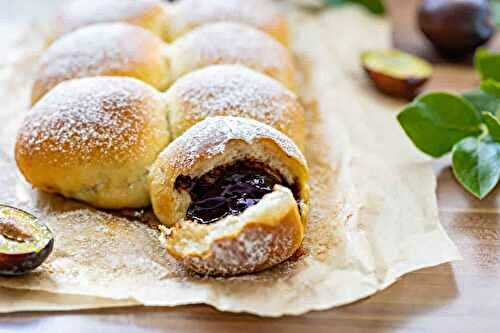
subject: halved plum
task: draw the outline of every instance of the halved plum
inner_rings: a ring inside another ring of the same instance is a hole
[[[418,93],[421,87],[432,75],[432,65],[420,58],[398,50],[390,49],[385,50],[375,50],[363,52],[361,56],[361,61],[364,69],[375,85],[381,92],[396,97],[410,99],[414,98]]]
[[[12,207],[4,205],[0,205],[0,275],[14,276],[26,274],[39,266],[46,260],[53,250],[54,240],[53,234],[47,226],[39,221],[36,217],[22,210]]]

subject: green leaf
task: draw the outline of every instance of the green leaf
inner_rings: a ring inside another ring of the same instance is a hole
[[[489,113],[484,113],[483,116],[484,121],[488,129],[489,134],[495,141],[500,142],[500,123],[499,119],[495,116]]]
[[[498,97],[500,98],[500,82],[491,79],[487,79],[482,81],[481,80],[480,89],[493,96]]]
[[[385,13],[385,8],[381,0],[349,0],[352,2],[357,3],[365,7],[371,12],[375,14],[381,15]]]
[[[491,80],[500,81],[500,54],[491,52],[483,48],[479,48],[476,52],[474,61],[476,69],[480,74],[482,80],[493,79]]]
[[[465,98],[479,111],[484,112],[495,114],[500,111],[500,85],[498,82],[491,80],[486,80],[481,83],[481,88],[472,90],[464,93],[463,96]]]
[[[467,100],[462,97],[446,93],[435,92],[420,96],[402,110],[397,117],[400,124],[410,139],[412,140],[416,147],[425,153],[434,157],[439,157],[451,151],[453,145],[462,139],[469,136],[475,136],[481,134],[481,115]]]
[[[329,5],[339,5],[344,4],[348,1],[346,0],[326,0],[328,6]]]
[[[497,109],[500,105],[500,98],[495,97],[490,95],[486,93],[480,89],[476,89],[465,92],[462,96],[470,102],[478,111],[490,113],[495,113]]]
[[[381,15],[385,13],[385,8],[382,1],[380,0],[327,0],[327,4],[330,5],[339,5],[347,3],[355,3],[363,6],[369,10],[371,12],[378,15]]]
[[[473,137],[469,137],[462,140],[453,147],[452,157],[453,169],[455,176],[462,185],[470,192],[480,199],[484,198],[489,192],[493,190],[500,178],[500,143],[494,141],[487,137],[483,139]]]

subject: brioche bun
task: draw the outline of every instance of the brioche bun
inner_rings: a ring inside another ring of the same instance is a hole
[[[28,182],[35,187],[48,192],[59,193],[66,197],[79,200],[100,208],[114,209],[143,207],[149,204],[149,191],[147,179],[149,168],[159,153],[169,142],[169,134],[164,101],[160,93],[148,85],[136,79],[111,77],[96,77],[66,81],[58,85],[40,100],[28,113],[18,133],[15,148],[15,155],[18,167]]]
[[[201,274],[220,275],[230,275],[248,273],[261,270],[276,264],[290,257],[300,246],[308,210],[309,190],[307,183],[308,171],[306,161],[297,146],[285,135],[271,127],[253,120],[235,117],[209,117],[191,128],[175,140],[162,152],[152,168],[150,175],[152,204],[155,213],[162,223],[172,227],[166,241],[167,251],[191,269]],[[237,161],[244,163],[257,162],[280,174],[284,184],[276,184],[273,189],[254,205],[247,208],[239,215],[230,215],[210,224],[202,224],[187,218],[187,210],[191,203],[190,191],[177,187],[179,176],[195,180],[217,168]]]

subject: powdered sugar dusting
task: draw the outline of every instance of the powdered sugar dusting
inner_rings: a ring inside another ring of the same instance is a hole
[[[110,23],[90,26],[80,29],[57,40],[42,56],[35,80],[33,95],[35,100],[62,81],[77,78],[104,75],[118,75],[126,73],[138,76],[137,67],[153,60],[147,52],[159,51],[162,47],[162,41],[157,37],[148,31],[131,25],[120,23]]]
[[[174,13],[171,31],[172,36],[176,37],[186,31],[191,29],[196,26],[210,22],[225,21],[241,22],[255,27],[262,28],[273,25],[277,20],[281,19],[278,12],[272,3],[266,0],[254,0],[250,1],[246,0],[182,0],[174,4],[172,9]]]
[[[159,136],[162,129],[150,128],[148,111],[157,106],[159,95],[154,89],[138,80],[127,78],[99,77],[67,81],[60,84],[35,105],[26,118],[19,132],[17,146],[21,155],[43,155],[47,163],[60,166],[76,163],[84,163],[93,160],[117,162],[140,158],[140,154],[132,154],[131,152],[139,153],[147,150],[145,128],[154,132],[146,135]]]
[[[211,275],[223,275],[223,276],[247,273],[258,271],[277,264],[287,259],[293,252],[295,248],[294,241],[294,234],[295,230],[286,224],[280,224],[272,228],[267,228],[255,225],[248,225],[243,227],[239,235],[235,238],[230,237],[221,239],[210,245],[210,255],[202,257],[193,255],[189,255],[184,258],[184,264],[199,273]]]
[[[292,140],[282,133],[270,126],[254,120],[243,118],[226,116],[224,117],[218,116],[216,117],[210,117],[192,127],[183,135],[174,140],[160,156],[168,154],[169,159],[168,163],[182,170],[188,170],[194,165],[201,153],[206,154],[208,159],[223,152],[228,141],[233,140],[242,140],[250,144],[257,139],[262,138],[266,138],[271,139],[279,145],[286,154],[302,162],[306,166],[305,158]]]
[[[189,127],[207,117],[220,115],[237,116],[254,119],[274,127],[298,141],[303,141],[303,131],[297,128],[303,126],[303,110],[295,95],[278,82],[266,76],[238,65],[217,65],[193,72],[179,79],[167,92],[167,100],[169,104],[172,130],[174,136],[179,136]]]
[[[171,47],[171,56],[172,70],[176,78],[197,68],[211,64],[241,64],[247,66],[271,76],[279,80],[287,86],[292,86],[294,82],[294,71],[293,62],[290,54],[284,46],[266,34],[249,26],[237,23],[221,22],[202,26],[188,33],[174,42]]]
[[[95,23],[126,21],[132,23],[145,17],[153,11],[157,10],[161,4],[161,0],[74,0],[67,3],[60,9],[56,18],[58,23],[55,32],[56,36],[60,36],[77,28]]]

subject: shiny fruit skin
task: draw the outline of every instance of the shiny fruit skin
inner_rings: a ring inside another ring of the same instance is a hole
[[[423,59],[408,53],[394,49],[379,49],[366,51],[362,53],[360,58],[363,68],[377,89],[383,93],[390,96],[412,100],[420,92],[420,88],[425,84],[432,75],[432,65]]]
[[[33,215],[21,209],[3,204],[0,204],[0,276],[15,276],[27,274],[42,264],[52,252],[54,245],[54,235],[48,226],[42,223]]]
[[[491,38],[494,33],[495,29],[492,19],[490,7],[488,0],[423,0],[418,11],[418,21],[420,29],[439,52],[446,57],[460,57],[471,53],[478,47],[484,44]]]
[[[365,67],[364,69],[378,90],[385,94],[395,97],[400,98],[411,100],[418,95],[420,87],[426,83],[428,79],[426,78],[414,78],[410,77],[405,79],[395,78],[385,74],[378,72],[373,71]]]
[[[54,239],[51,239],[49,243],[39,252],[34,252],[18,254],[8,254],[0,253],[0,275],[13,276],[17,276],[26,274],[30,272],[42,264],[48,257],[51,253],[53,249],[54,243]]]

